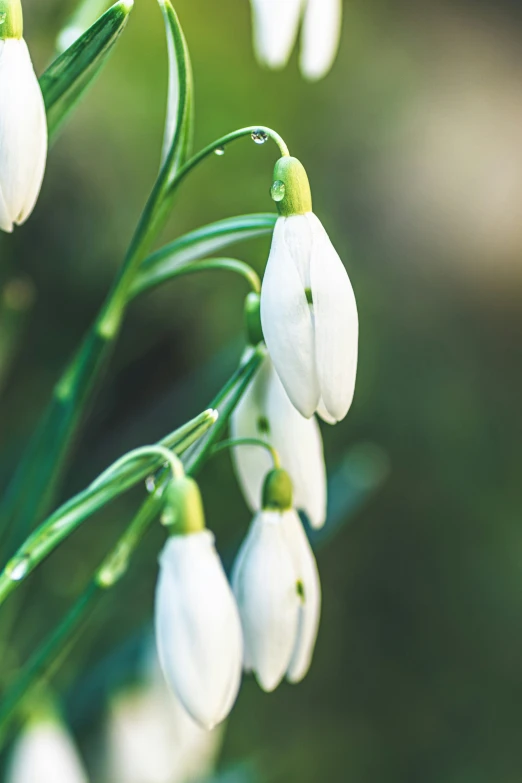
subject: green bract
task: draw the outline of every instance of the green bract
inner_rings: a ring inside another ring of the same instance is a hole
[[[23,36],[23,19],[22,8],[20,0],[0,0],[0,40],[4,40],[10,38],[21,39]]]
[[[301,162],[296,158],[288,156],[283,156],[277,162],[274,169],[274,183],[272,187],[272,198],[276,201],[278,210],[281,215],[286,217],[294,215],[304,214],[312,211],[312,198],[308,176]]]

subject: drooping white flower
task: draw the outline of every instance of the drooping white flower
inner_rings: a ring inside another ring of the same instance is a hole
[[[282,464],[290,475],[294,489],[294,506],[304,511],[313,527],[322,527],[326,518],[326,503],[327,485],[321,433],[316,418],[305,419],[291,403],[285,391],[269,357],[267,357],[230,419],[231,436],[235,439],[254,438],[266,440],[278,451]],[[271,465],[270,455],[263,449],[255,446],[243,445],[233,449],[234,465],[246,500],[252,511],[260,510],[263,484]]]
[[[308,181],[302,165],[294,158],[285,157],[277,163],[274,177],[287,194],[278,204],[281,214],[275,226],[271,250],[264,277],[261,295],[261,318],[266,345],[277,372],[292,403],[304,417],[310,418],[316,411],[329,421],[340,421],[345,417],[352,403],[356,379],[358,348],[358,315],[354,293],[346,270],[321,223],[312,211]]]
[[[238,604],[244,633],[245,658],[264,690],[270,692],[278,686],[289,667],[295,645],[299,619],[299,599],[296,574],[290,549],[285,538],[280,511],[260,511],[255,518],[239,553],[233,570],[232,583]]]
[[[212,772],[221,743],[223,731],[219,728],[209,731],[201,728],[191,719],[174,694],[166,688],[156,655],[147,664],[144,683],[119,694],[110,702],[107,733],[106,783],[190,783],[204,779]]]
[[[11,36],[0,41],[0,229],[11,233],[15,224],[22,224],[31,214],[39,194],[45,170],[47,150],[47,129],[45,109],[42,94],[32,64],[27,46],[22,37],[21,22],[21,10],[14,9],[16,24],[11,24],[8,17],[1,28]]]
[[[64,783],[88,783],[88,777],[71,736],[63,724],[53,717],[47,717],[40,719],[34,719],[21,733],[14,746],[6,774],[6,783]]]
[[[210,729],[226,718],[234,703],[240,686],[243,647],[240,621],[236,603],[214,545],[214,536],[207,529],[189,535],[171,535],[160,556],[160,572],[156,594],[155,623],[159,657],[166,680],[190,716],[203,727]]]
[[[240,549],[233,568],[232,583],[239,607],[244,637],[244,668],[254,672],[261,687],[266,691],[274,690],[285,675],[292,682],[298,682],[306,675],[311,662],[319,625],[321,598],[320,582],[316,562],[297,512],[283,503],[281,508],[269,507],[270,500],[255,517],[248,534]],[[282,471],[274,471],[267,480],[272,476]],[[265,502],[267,497],[265,483]]]
[[[303,19],[300,61],[301,70],[304,76],[311,80],[318,80],[327,74],[335,59],[339,44],[342,20],[342,0],[251,0],[252,6],[255,50],[259,61],[271,68],[279,69],[285,66],[295,43],[301,18]]]

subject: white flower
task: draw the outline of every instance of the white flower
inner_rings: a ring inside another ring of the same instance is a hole
[[[310,664],[318,628],[320,609],[320,584],[315,560],[298,516],[295,510],[284,511],[264,510],[256,515],[234,565],[232,583],[240,611],[245,643],[245,670],[253,670],[260,685],[266,691],[274,690],[286,674],[290,681],[297,682],[305,676]]]
[[[42,184],[47,154],[47,130],[45,109],[42,95],[25,41],[16,37],[0,41],[0,229],[11,233],[14,224],[21,224],[28,218],[34,207]]]
[[[300,21],[303,16],[302,39],[300,65],[303,75],[311,80],[321,79],[330,70],[337,52],[340,38],[342,18],[342,0],[251,0],[253,15],[255,49],[260,62],[272,68],[281,68],[285,66],[295,43]]]
[[[160,556],[160,573],[157,587],[155,616],[157,647],[162,668],[167,681],[185,709],[196,722],[210,730],[227,716],[235,701],[241,681],[242,637],[238,609],[214,545],[214,536],[207,530],[187,535],[170,536]]]
[[[294,506],[305,512],[313,527],[322,527],[326,518],[326,500],[327,486],[321,434],[316,418],[306,419],[292,405],[270,360],[267,356],[230,420],[231,435],[232,439],[245,438],[254,438],[266,440],[277,450],[283,466],[290,476],[294,487]],[[263,448],[244,445],[233,449],[233,461],[246,500],[252,511],[260,510],[263,484],[271,465],[271,457]]]
[[[14,746],[7,770],[6,783],[88,783],[88,778],[71,736],[63,725],[54,718],[49,717],[41,720],[34,720],[22,732]]]
[[[106,783],[188,783],[205,778],[212,772],[222,739],[222,731],[219,727],[210,732],[199,727],[188,715],[174,694],[166,689],[156,656],[154,656],[154,665],[147,673],[143,684],[120,694],[112,700],[109,708],[107,770]]]
[[[292,403],[302,415],[308,418],[316,411],[329,421],[340,421],[346,416],[353,399],[357,367],[358,341],[358,315],[354,292],[343,264],[318,218],[311,211],[280,218],[276,221],[271,250],[265,273],[261,295],[261,318],[266,344],[277,372]]]

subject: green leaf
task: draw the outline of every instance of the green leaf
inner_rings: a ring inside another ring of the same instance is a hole
[[[176,274],[178,270],[192,262],[206,257],[238,242],[270,234],[273,230],[277,218],[277,214],[261,213],[229,218],[200,228],[181,237],[152,254],[143,262],[131,290],[131,297],[163,282]]]
[[[167,180],[172,181],[177,171],[189,156],[192,142],[194,120],[193,107],[193,84],[192,71],[189,52],[185,38],[177,16],[169,0],[159,0],[164,19],[166,29],[169,65],[169,78],[168,99],[162,155],[162,166],[168,167],[169,176]]]
[[[119,0],[59,57],[53,62],[40,78],[40,83],[46,108],[50,137],[54,134],[70,111],[100,70],[112,48],[123,30],[133,7],[133,0]]]

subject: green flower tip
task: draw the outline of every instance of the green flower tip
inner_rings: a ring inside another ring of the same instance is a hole
[[[134,0],[120,0],[119,5],[122,9],[128,13],[133,9],[134,5]]]
[[[262,506],[263,510],[287,511],[293,507],[293,486],[290,477],[286,471],[282,469],[275,469],[267,474],[263,488],[262,501]]]
[[[21,0],[0,0],[0,40],[11,39],[9,38],[20,39],[23,37],[23,18]]]
[[[185,476],[171,482],[165,493],[165,504],[161,520],[162,524],[167,527],[170,535],[185,535],[200,532],[205,529],[205,518],[201,494],[198,485],[192,478]]]
[[[312,199],[310,186],[306,170],[298,159],[290,156],[284,156],[277,161],[274,171],[274,180],[271,193],[281,215],[286,217],[294,215],[304,214],[312,211]]]

